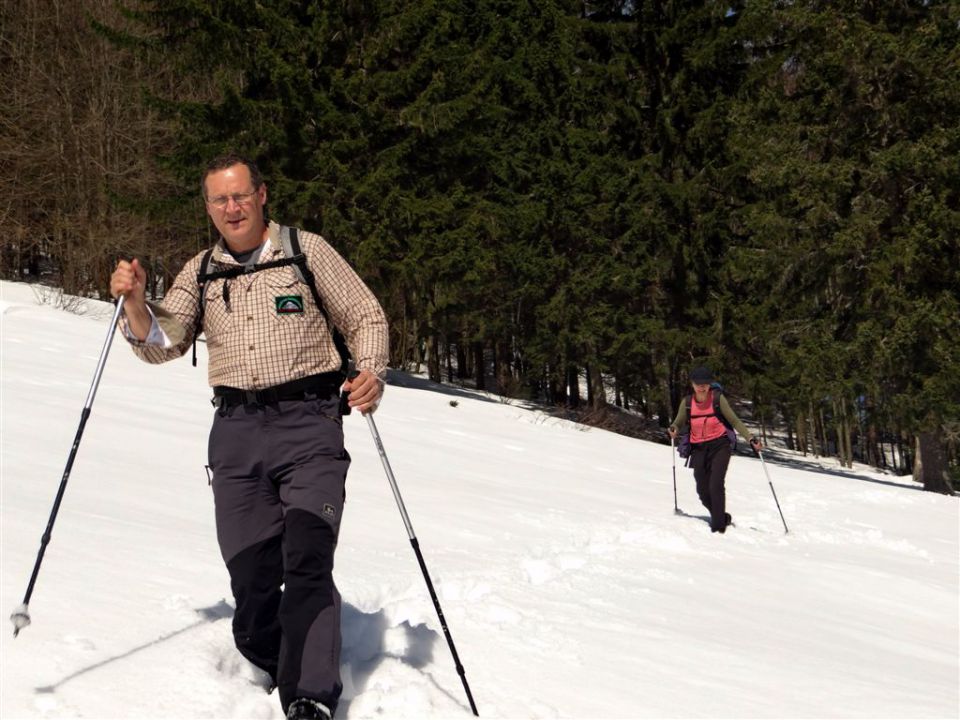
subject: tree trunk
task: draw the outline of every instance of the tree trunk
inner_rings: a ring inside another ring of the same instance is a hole
[[[820,455],[824,457],[828,456],[830,452],[829,437],[822,406],[822,402],[818,410],[819,414],[819,427],[821,434],[820,442],[821,446],[821,451]]]
[[[447,371],[447,383],[453,384],[454,378],[452,363],[452,346],[450,342],[445,342],[446,367]]]
[[[484,346],[482,342],[478,341],[473,343],[475,371],[475,381],[476,389],[481,390],[486,390],[486,378],[484,356]]]
[[[587,403],[588,407],[593,408],[594,404],[594,388],[591,381],[592,377],[592,368],[590,364],[585,365],[585,370],[587,381]]]
[[[842,448],[842,465],[851,469],[853,465],[852,430],[852,421],[849,415],[847,402],[845,396],[841,396],[840,404],[841,422],[838,428],[838,441]]]
[[[844,420],[840,412],[836,397],[832,402],[833,418],[837,440],[835,444],[834,451],[840,463],[841,467],[845,467],[845,449],[843,445],[842,437],[844,428]]]
[[[462,381],[469,377],[470,373],[468,365],[468,357],[464,340],[462,333],[458,339],[456,347],[457,361],[457,379]]]
[[[912,465],[912,439],[906,431],[901,430],[899,443],[898,445],[900,454],[901,470],[903,474],[910,472]]]
[[[510,396],[512,389],[512,368],[511,368],[509,347],[507,343],[499,339],[495,344],[495,366],[494,370],[498,393],[503,396]]]
[[[947,470],[946,458],[938,431],[921,431],[916,438],[916,453],[913,471],[913,477],[915,481],[923,484],[924,490],[934,492],[953,495],[953,491]]]
[[[569,407],[574,408],[578,408],[580,404],[579,369],[574,365],[570,365],[567,370],[568,402]]]
[[[420,346],[419,327],[419,323],[416,316],[410,317],[408,333],[410,363],[413,368],[413,372],[417,374],[421,371],[420,367],[422,356]]]
[[[866,444],[865,461],[875,467],[879,467],[886,468],[887,465],[882,445],[880,441],[876,425],[874,422],[870,422],[866,432]]]
[[[556,405],[562,405],[566,403],[567,396],[566,389],[566,381],[565,377],[561,379],[559,368],[562,366],[558,363],[547,368],[548,378],[548,391],[550,395],[550,402]]]
[[[429,379],[438,383],[442,382],[440,348],[440,338],[432,332],[426,342],[427,354],[427,366]]]
[[[591,364],[587,369],[589,400],[589,404],[592,409],[597,410],[604,408],[607,404],[603,380],[601,372],[596,364]]]
[[[819,440],[818,435],[816,416],[812,400],[809,403],[809,423],[810,445],[811,451],[814,457],[820,457],[820,449],[818,445]]]
[[[808,451],[808,442],[805,418],[803,411],[799,410],[796,417],[796,428],[797,446],[795,449],[800,450],[805,457]]]

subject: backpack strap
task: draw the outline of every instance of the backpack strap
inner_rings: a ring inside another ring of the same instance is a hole
[[[712,408],[712,412],[693,415],[691,410],[692,404],[692,395],[687,395],[685,400],[688,413],[688,422],[692,422],[693,417],[700,418],[715,416],[725,428],[727,437],[730,442],[732,452],[736,447],[737,438],[735,430],[732,425],[723,414],[720,408],[719,401],[722,394],[722,390],[718,388],[711,389]]]
[[[732,424],[727,419],[722,412],[719,405],[719,401],[723,391],[717,387],[711,390],[713,398],[713,404],[714,414],[725,428],[727,437],[730,443],[731,451],[735,451],[737,443],[737,436],[736,431]]]
[[[220,270],[211,270],[214,264],[213,259],[214,248],[207,248],[201,260],[197,274],[197,281],[199,293],[199,309],[195,326],[192,350],[192,364],[195,368],[197,363],[196,347],[197,339],[202,330],[206,300],[205,295],[208,282],[219,279],[230,279],[249,272],[283,266],[291,264],[289,259],[282,259],[249,266],[230,266]],[[229,288],[225,283],[224,292],[225,299],[229,298]]]
[[[689,394],[686,399],[688,415],[688,419],[691,420],[695,417],[697,418],[708,417],[718,415],[718,407],[716,397],[713,397],[712,412],[708,413],[703,413],[694,415],[692,412],[692,406],[693,396]]]
[[[207,248],[201,260],[197,274],[197,281],[199,293],[199,309],[195,326],[192,353],[192,364],[195,368],[197,363],[196,350],[197,338],[202,330],[206,299],[205,295],[207,285],[210,281],[221,279],[227,280],[245,274],[262,270],[289,265],[293,263],[292,259],[285,258],[252,265],[233,265],[217,270],[211,270],[214,264],[213,257],[214,248]],[[229,286],[224,284],[224,300],[229,302]]]
[[[297,228],[293,227],[282,226],[280,230],[280,237],[283,254],[291,262],[300,282],[306,284],[310,289],[316,305],[329,325],[332,325],[316,286],[315,277],[300,246]]]
[[[692,395],[686,396],[686,406],[689,417],[698,417],[696,418],[715,416],[727,425],[727,422],[723,415],[719,405],[719,400],[721,393],[721,391],[717,389],[711,389],[712,413],[704,413],[693,416],[691,411],[692,403]]]
[[[205,305],[205,293],[207,283],[212,280],[233,278],[245,274],[283,266],[292,266],[300,282],[308,286],[318,309],[331,332],[333,341],[341,360],[340,372],[346,377],[351,356],[343,335],[331,320],[317,288],[314,274],[310,268],[308,261],[300,246],[297,227],[281,226],[279,235],[284,258],[248,266],[230,266],[220,270],[211,270],[213,263],[213,248],[208,249],[204,254],[197,273],[197,280],[199,291],[199,310],[194,334],[192,364],[196,367],[196,340],[202,329]]]
[[[197,362],[197,355],[196,350],[197,338],[202,329],[205,305],[205,296],[206,284],[210,277],[209,269],[211,265],[212,261],[213,248],[208,248],[205,252],[200,264],[197,275],[197,279],[199,294],[199,298],[198,302],[199,306],[194,332],[192,347],[192,366],[196,368]]]
[[[719,401],[722,394],[722,390],[715,388],[711,390],[712,412],[693,415],[691,410],[692,396],[690,395],[687,396],[687,405],[688,415],[691,420],[693,417],[699,418],[715,416],[725,427],[732,428],[732,426],[723,414],[719,404]]]
[[[280,233],[281,246],[285,257],[292,261],[298,279],[309,287],[317,307],[323,316],[332,334],[333,341],[341,360],[340,371],[346,378],[348,371],[351,355],[341,332],[332,322],[325,308],[317,288],[314,274],[310,268],[307,259],[300,246],[297,228],[293,227],[282,226]]]
[[[712,395],[714,415],[721,421],[721,423],[729,429],[733,429],[732,424],[727,419],[722,412],[719,404],[720,398],[723,393],[722,390],[716,388],[711,391]]]

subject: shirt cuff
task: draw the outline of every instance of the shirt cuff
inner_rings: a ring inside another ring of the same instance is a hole
[[[172,347],[172,342],[160,325],[154,312],[148,305],[147,310],[151,318],[151,326],[149,331],[145,340],[141,341],[131,332],[128,324],[124,322],[123,327],[125,338],[133,344],[143,346],[157,346],[166,349]]]

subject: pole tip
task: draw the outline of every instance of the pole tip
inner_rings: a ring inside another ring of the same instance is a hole
[[[32,623],[29,615],[27,604],[22,604],[17,607],[11,615],[10,619],[14,626],[14,637],[18,637],[19,631]]]

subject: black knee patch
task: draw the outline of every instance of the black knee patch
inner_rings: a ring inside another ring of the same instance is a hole
[[[237,605],[233,620],[233,633],[238,650],[250,661],[276,678],[281,636],[279,616],[283,567],[280,536],[276,536],[242,550],[227,565],[231,580],[231,587]]]

